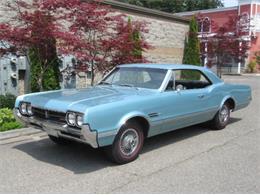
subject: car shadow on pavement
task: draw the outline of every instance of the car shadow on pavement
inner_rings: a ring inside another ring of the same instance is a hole
[[[61,146],[57,145],[50,140],[46,138],[38,141],[32,141],[24,143],[14,146],[14,148],[19,150],[25,153],[38,160],[52,165],[59,166],[71,171],[76,174],[83,174],[93,172],[104,168],[113,166],[117,166],[117,165],[107,160],[106,156],[102,149],[94,149],[89,146],[84,144],[74,143],[65,146]],[[202,124],[203,125],[198,125],[187,128],[174,131],[164,134],[153,137],[146,140],[142,153],[145,153],[151,151],[156,148],[162,147],[171,144],[173,144],[180,141],[206,132],[211,130],[207,126]],[[237,122],[242,119],[235,118],[231,118],[231,123]]]
[[[214,131],[209,128],[209,124],[207,123],[204,123],[197,125],[186,128],[180,129],[167,133],[162,134],[148,139],[145,141],[144,147],[142,153],[144,153],[148,152],[157,148],[166,146],[170,144],[176,143],[183,140],[187,139],[191,137],[194,137],[207,132],[210,131]],[[230,120],[229,125],[230,125],[239,121],[243,119],[237,118],[230,118]]]

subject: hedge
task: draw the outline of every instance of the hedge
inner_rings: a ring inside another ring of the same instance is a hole
[[[24,126],[20,123],[17,121],[16,120],[13,114],[11,109],[7,108],[2,108],[4,109],[0,109],[0,132],[4,131],[8,131],[9,130],[23,128]]]
[[[16,98],[17,97],[11,94],[7,94],[5,95],[0,95],[0,109],[2,108],[6,108],[13,109],[14,107],[15,102]]]

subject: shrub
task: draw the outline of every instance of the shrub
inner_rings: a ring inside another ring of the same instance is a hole
[[[259,64],[260,64],[260,51],[258,51],[255,53],[256,63]]]
[[[15,129],[21,128],[24,126],[21,123],[17,122],[13,114],[11,109],[5,108],[1,109],[0,110],[0,132],[3,131],[5,131]]]
[[[252,61],[248,64],[247,68],[247,72],[252,73],[254,73],[256,71],[256,67],[257,63],[254,61]]]
[[[6,108],[13,109],[14,107],[15,102],[16,98],[17,97],[11,94],[7,94],[5,95],[0,95],[0,109],[2,108]]]

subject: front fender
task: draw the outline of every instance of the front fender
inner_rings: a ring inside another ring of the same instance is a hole
[[[144,113],[136,111],[134,111],[129,113],[128,113],[122,116],[118,122],[117,123],[114,130],[109,131],[101,132],[98,133],[98,142],[100,147],[105,146],[112,145],[115,139],[115,138],[119,131],[122,126],[129,120],[136,117],[141,117],[145,119],[150,123],[147,116]]]
[[[129,120],[136,117],[141,117],[147,120],[147,121],[150,125],[150,122],[148,118],[144,113],[136,111],[132,112],[131,112],[123,116],[119,122],[118,121],[117,128],[117,134],[118,132],[123,125]]]

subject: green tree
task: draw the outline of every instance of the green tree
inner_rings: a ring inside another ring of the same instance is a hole
[[[142,57],[142,51],[141,38],[140,31],[137,29],[133,29],[133,27],[132,22],[130,16],[128,19],[128,26],[130,33],[131,31],[129,39],[133,42],[133,50],[132,55],[137,59],[141,59]]]
[[[127,3],[152,9],[173,13],[183,12],[186,11],[191,11],[208,9],[220,7],[223,7],[223,4],[221,0],[116,0],[118,1]]]
[[[190,22],[190,27],[189,31],[188,36],[185,41],[185,45],[183,61],[184,64],[189,64],[201,66],[200,55],[200,45],[198,37],[198,25],[195,17],[192,17],[191,21]]]
[[[198,25],[195,17],[193,16],[190,22],[190,27],[188,35],[185,41],[184,53],[183,60],[183,64],[187,64],[201,66],[200,53],[200,45],[198,37]],[[197,75],[194,75],[194,78],[197,78]],[[181,76],[185,77],[187,76],[183,75]]]
[[[38,48],[31,48],[29,51],[29,58],[31,67],[31,78],[30,82],[31,86],[31,91],[33,92],[44,91],[60,89],[59,79],[60,75],[59,67],[60,61],[57,56],[55,42],[53,39],[53,42],[49,45],[48,49],[51,51],[51,55],[46,56],[47,63],[50,64],[48,70],[47,68],[41,76],[41,74],[43,67],[41,67],[43,63],[41,63],[39,55]]]

